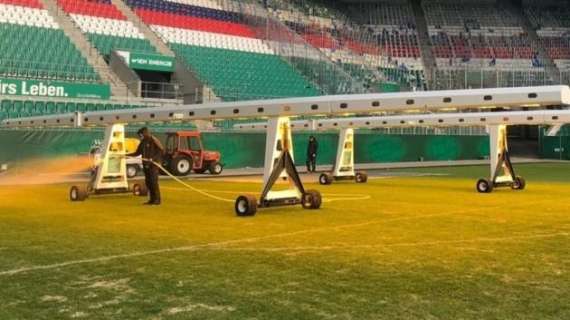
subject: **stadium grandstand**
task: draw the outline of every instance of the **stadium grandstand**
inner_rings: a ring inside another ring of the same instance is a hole
[[[386,0],[373,1],[275,0],[254,1],[206,0],[0,0],[0,75],[2,100],[0,118],[67,112],[157,106],[168,104],[195,103],[325,95],[332,94],[526,86],[570,83],[570,27],[568,7],[564,1],[544,0],[509,1]]]

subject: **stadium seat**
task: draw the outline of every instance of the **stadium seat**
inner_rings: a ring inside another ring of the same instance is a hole
[[[10,77],[53,80],[72,80],[80,82],[100,82],[99,76],[77,49],[66,36],[46,10],[36,1],[5,1],[0,1],[0,52],[0,77]]]
[[[86,36],[93,45],[103,56],[108,57],[113,50],[120,50],[151,53],[156,53],[156,49],[152,45],[144,36],[137,27],[125,17],[116,6],[109,1],[102,0],[98,1],[82,0],[58,0],[58,4],[61,9],[66,12]]]

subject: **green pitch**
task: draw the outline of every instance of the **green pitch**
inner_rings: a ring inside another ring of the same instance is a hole
[[[70,203],[67,199],[68,186],[0,187],[0,319],[520,319],[570,319],[570,164],[517,165],[528,184],[525,192],[499,188],[493,194],[477,194],[474,187],[476,178],[487,175],[487,167],[415,169],[404,172],[444,174],[440,176],[378,178],[363,186],[347,182],[325,187],[310,185],[324,193],[325,202],[321,210],[309,211],[296,207],[260,210],[254,218],[235,218],[231,203],[211,200],[187,191],[172,181],[162,183],[165,204],[160,207],[142,207],[143,199],[122,195],[94,197],[83,203]],[[259,193],[259,183],[191,182],[221,197],[231,199],[246,191]]]

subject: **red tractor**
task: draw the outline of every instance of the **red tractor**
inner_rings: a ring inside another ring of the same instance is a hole
[[[173,174],[179,176],[186,176],[192,171],[199,174],[203,174],[208,170],[211,174],[218,175],[223,171],[223,166],[220,162],[221,157],[220,152],[204,150],[202,142],[200,131],[179,131],[175,132],[167,133],[166,150],[163,166]]]

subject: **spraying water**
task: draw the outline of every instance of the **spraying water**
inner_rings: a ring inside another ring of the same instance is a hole
[[[38,158],[24,161],[17,163],[10,163],[6,170],[0,172],[0,185],[22,185],[45,184],[52,184],[63,183],[73,181],[85,180],[89,175],[90,170],[92,166],[92,161],[88,155],[72,155],[70,156],[64,156],[45,158]]]

